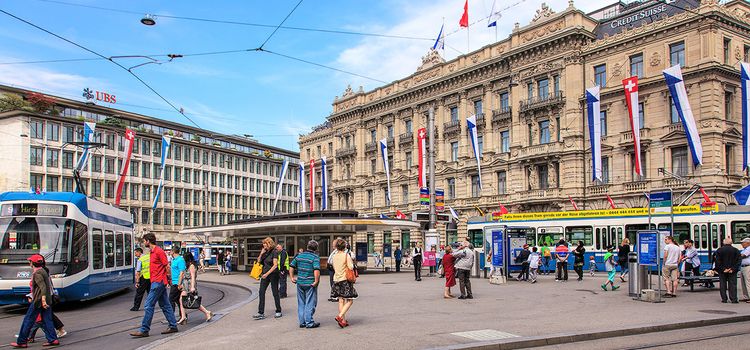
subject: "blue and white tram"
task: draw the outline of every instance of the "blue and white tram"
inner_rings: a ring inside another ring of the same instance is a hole
[[[481,247],[484,243],[484,228],[501,225],[524,227],[529,245],[540,247],[546,243],[554,252],[555,244],[563,237],[572,247],[579,241],[583,241],[586,249],[586,267],[591,255],[595,257],[598,271],[604,271],[603,256],[608,245],[613,245],[616,251],[625,237],[630,240],[631,250],[637,250],[637,231],[649,229],[647,210],[642,208],[640,215],[617,215],[624,210],[615,210],[592,210],[589,216],[584,212],[561,212],[518,214],[510,215],[510,219],[497,221],[470,221],[467,228],[467,238],[476,246]],[[750,207],[728,207],[727,211],[710,214],[701,214],[698,206],[675,207],[675,212],[689,212],[674,215],[674,235],[680,244],[687,239],[693,239],[701,259],[703,271],[711,267],[711,254],[722,245],[722,240],[726,237],[731,237],[738,248],[741,240],[750,236]],[[651,228],[669,232],[671,220],[669,215],[653,215]]]
[[[40,194],[21,192],[7,192],[0,194],[0,304],[22,304],[27,302],[25,296],[30,290],[29,280],[32,271],[26,259],[33,254],[40,254],[45,257],[53,283],[62,301],[76,301],[96,298],[128,288],[133,282],[133,221],[130,213],[77,193],[67,192],[53,192]]]

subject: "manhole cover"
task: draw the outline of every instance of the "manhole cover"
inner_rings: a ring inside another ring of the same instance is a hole
[[[714,314],[727,315],[737,314],[737,312],[721,310],[698,310],[698,312],[710,314]]]
[[[479,341],[487,341],[519,337],[518,335],[500,331],[489,329],[481,330],[461,332],[451,333],[450,334]]]
[[[381,284],[389,285],[396,284],[396,282],[382,282]]]

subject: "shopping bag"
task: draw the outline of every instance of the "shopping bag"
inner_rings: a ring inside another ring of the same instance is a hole
[[[250,277],[255,278],[253,279],[259,280],[262,273],[262,266],[260,263],[256,262],[255,262],[252,269],[250,273]]]

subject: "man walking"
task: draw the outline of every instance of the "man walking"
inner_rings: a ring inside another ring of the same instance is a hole
[[[412,253],[412,261],[414,266],[415,278],[416,281],[421,281],[421,274],[422,258],[422,254],[423,250],[422,249],[421,244],[417,244],[413,250]]]
[[[135,282],[136,292],[134,300],[134,304],[130,311],[138,311],[139,309],[144,295],[150,288],[150,254],[144,254],[141,247],[135,249],[136,264],[135,275]]]
[[[219,272],[220,275],[224,275],[225,271],[225,256],[224,251],[220,249],[218,252],[217,259],[217,265]]]
[[[741,265],[740,269],[742,285],[742,289],[743,301],[750,304],[750,238],[744,238],[741,242],[742,247],[741,254]]]
[[[143,241],[144,247],[150,249],[150,270],[151,284],[144,308],[145,311],[140,330],[129,334],[134,337],[148,337],[153,316],[155,304],[158,302],[167,321],[170,327],[161,334],[168,334],[178,332],[176,321],[173,310],[170,304],[166,288],[169,284],[170,276],[170,272],[167,266],[168,264],[166,255],[162,249],[156,245],[156,236],[152,233],[148,233],[143,236]]]
[[[679,270],[678,266],[681,252],[681,249],[676,244],[672,236],[666,236],[664,240],[665,244],[664,250],[662,274],[663,276],[666,290],[665,297],[676,297],[676,292],[679,282]]]
[[[718,273],[720,278],[720,295],[723,303],[727,303],[729,299],[733,303],[738,303],[737,296],[737,268],[740,264],[741,260],[741,254],[739,250],[732,246],[732,238],[725,238],[723,242],[723,246],[716,250],[715,255],[715,269]],[[727,290],[728,289],[729,294],[727,297]]]
[[[289,274],[292,282],[297,284],[298,319],[300,328],[316,328],[320,326],[320,323],[314,322],[313,317],[317,304],[317,289],[320,278],[320,258],[318,254],[318,243],[314,240],[310,240],[307,245],[307,250],[297,255],[292,261],[290,265]]]
[[[396,264],[396,272],[400,272],[401,268],[401,264],[403,255],[402,256],[402,251],[399,244],[399,246],[397,246],[395,251],[394,252],[394,256]]]
[[[567,244],[564,239],[560,239],[555,249],[556,257],[556,281],[560,281],[560,282],[568,280],[568,274],[567,263],[569,251]]]
[[[452,252],[453,257],[457,259],[456,263],[454,265],[459,281],[461,295],[457,299],[473,299],[473,294],[471,288],[470,273],[474,263],[474,253],[470,248],[470,242],[464,241],[460,249],[453,253]]]
[[[287,298],[287,277],[289,266],[289,259],[288,254],[279,243],[275,248],[277,252],[278,256],[278,265],[280,277],[279,278],[279,298]]]
[[[522,265],[521,271],[516,278],[517,281],[527,281],[529,277],[529,263],[528,259],[530,255],[529,247],[528,244],[523,244],[523,248],[515,258],[516,263],[521,263]]]

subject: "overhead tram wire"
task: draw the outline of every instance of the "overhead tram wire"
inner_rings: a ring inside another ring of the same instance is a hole
[[[388,84],[388,82],[356,73],[351,72],[333,67],[317,63],[303,59],[272,51],[264,49],[257,49],[257,51],[263,52],[293,60],[304,63],[323,68],[355,76],[384,84]]]
[[[262,51],[263,48],[270,40],[276,33],[279,29],[289,18],[301,4],[304,0],[299,0],[299,1],[286,16],[275,28],[273,31],[258,48]]]

